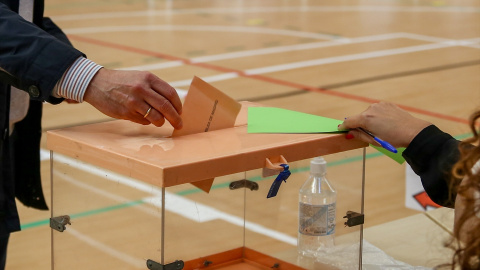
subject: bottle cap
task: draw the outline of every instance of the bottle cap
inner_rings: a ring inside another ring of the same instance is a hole
[[[310,170],[311,174],[325,174],[326,172],[326,168],[327,164],[323,157],[317,157],[310,161]]]

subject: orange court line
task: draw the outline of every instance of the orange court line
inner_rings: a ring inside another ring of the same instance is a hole
[[[187,59],[148,50],[95,39],[76,35],[68,35],[68,37],[74,40],[111,48],[160,58],[173,61],[181,61],[185,64],[223,72],[234,72],[241,76],[255,79],[271,83],[319,93],[367,103],[371,104],[380,102],[381,100],[365,97],[355,95],[346,93],[331,91],[321,88],[273,78],[260,75],[253,75],[247,74],[243,71],[202,62],[195,63]],[[401,108],[410,112],[416,113],[450,121],[468,124],[469,120],[457,117],[429,111],[414,107],[398,104],[397,105]]]

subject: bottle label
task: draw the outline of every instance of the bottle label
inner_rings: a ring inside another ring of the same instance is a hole
[[[299,205],[299,232],[302,234],[312,236],[320,236],[333,235],[335,232],[335,214],[336,204],[334,203],[326,205],[315,205],[307,204],[300,202]]]

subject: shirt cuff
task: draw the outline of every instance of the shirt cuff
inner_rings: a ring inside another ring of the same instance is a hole
[[[55,96],[73,100],[80,102],[84,102],[83,101],[84,94],[90,82],[99,69],[103,68],[103,67],[84,57],[79,57],[66,71],[61,78],[54,87],[53,94]]]

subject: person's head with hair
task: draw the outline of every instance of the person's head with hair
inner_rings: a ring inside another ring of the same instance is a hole
[[[463,179],[457,190],[457,196],[455,204],[455,218],[454,235],[455,239],[449,244],[455,251],[451,266],[453,270],[458,268],[467,270],[474,269],[480,269],[480,139],[478,122],[480,122],[480,109],[471,115],[470,123],[470,127],[473,133],[473,137],[459,144],[461,156],[460,160],[453,166],[453,176],[459,179]]]

